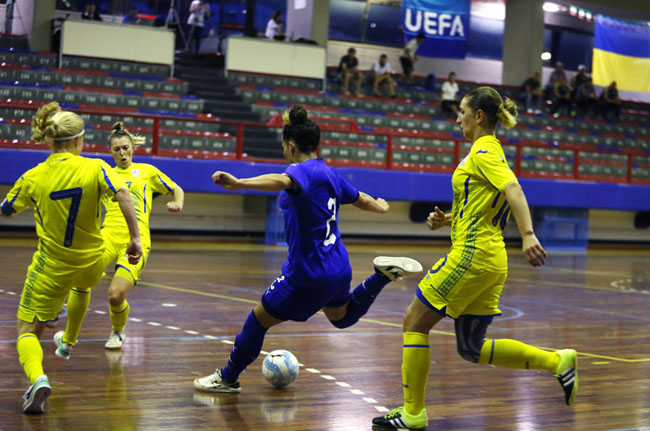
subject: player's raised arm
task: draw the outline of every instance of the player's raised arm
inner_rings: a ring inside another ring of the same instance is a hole
[[[289,176],[281,174],[267,174],[249,178],[240,179],[226,172],[217,171],[211,176],[214,183],[221,186],[227,190],[235,190],[248,189],[264,191],[278,191],[287,190],[292,188],[292,181]]]
[[[359,197],[352,205],[362,210],[382,214],[386,213],[389,209],[389,205],[384,199],[380,198],[376,199],[369,195],[363,192],[359,191]]]

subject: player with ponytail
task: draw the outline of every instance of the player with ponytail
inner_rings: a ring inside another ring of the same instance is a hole
[[[464,359],[472,363],[493,365],[510,368],[544,370],[556,376],[563,388],[567,406],[573,403],[578,390],[577,357],[575,349],[567,349],[550,352],[511,339],[486,339],[486,332],[494,316],[500,315],[499,298],[507,276],[507,256],[502,233],[511,213],[514,215],[523,243],[522,251],[531,265],[537,268],[545,263],[546,253],[535,236],[527,201],[514,173],[510,170],[502,147],[495,135],[497,124],[509,129],[516,124],[517,111],[515,103],[509,99],[503,100],[497,91],[490,87],[478,87],[468,92],[461,102],[457,120],[465,138],[473,143],[470,152],[459,164],[452,176],[452,185],[454,198],[451,213],[445,214],[437,207],[428,217],[428,227],[432,230],[451,225],[451,250],[433,266],[421,281],[414,297],[404,316],[402,382],[405,403],[384,416],[374,418],[373,424],[385,427],[416,429],[427,427],[428,419],[425,404],[425,393],[430,363],[429,334],[434,325],[447,316],[454,319],[458,354]]]
[[[137,283],[147,261],[151,248],[149,221],[154,194],[172,194],[174,199],[166,203],[168,211],[174,213],[182,211],[184,203],[184,193],[181,187],[177,185],[167,176],[151,164],[132,163],[134,149],[145,144],[145,138],[131,133],[125,128],[122,122],[117,122],[113,126],[109,141],[110,152],[116,164],[113,170],[128,186],[134,205],[142,243],[143,255],[137,265],[130,264],[124,256],[125,238],[125,221],[116,204],[107,194],[103,199],[107,210],[101,231],[105,244],[104,265],[115,264],[115,272],[108,290],[109,310],[112,327],[111,333],[105,345],[106,349],[120,349],[125,341],[125,326],[129,315],[130,307],[126,299],[127,294]]]

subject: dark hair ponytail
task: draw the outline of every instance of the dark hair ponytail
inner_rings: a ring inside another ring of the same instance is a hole
[[[293,140],[300,152],[307,154],[314,152],[318,147],[320,140],[320,130],[317,124],[308,118],[308,111],[302,106],[298,105],[294,105],[291,109],[283,114],[284,129],[282,135],[284,141]]]

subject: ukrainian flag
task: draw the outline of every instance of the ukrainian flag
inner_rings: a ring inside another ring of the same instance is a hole
[[[595,20],[595,28],[593,58],[592,70],[594,85],[607,87],[612,81],[616,81],[618,89],[636,92],[650,92],[650,26],[633,24],[612,19],[598,14]]]

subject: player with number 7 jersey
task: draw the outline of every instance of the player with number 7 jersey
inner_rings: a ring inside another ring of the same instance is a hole
[[[56,101],[42,107],[32,121],[35,142],[48,142],[53,151],[44,162],[24,173],[14,185],[0,206],[1,215],[9,217],[31,207],[34,214],[37,234],[39,239],[38,248],[29,267],[18,310],[18,333],[17,348],[21,363],[31,384],[24,396],[24,413],[42,413],[45,401],[51,392],[48,380],[42,369],[43,353],[39,340],[46,322],[56,318],[69,294],[65,337],[55,337],[57,355],[66,359],[75,343],[88,306],[89,291],[102,278],[104,241],[100,232],[100,203],[102,194],[111,194],[119,203],[126,220],[130,235],[128,254],[133,264],[138,261],[142,252],[134,207],[125,183],[104,161],[80,156],[83,145],[84,122],[78,115],[68,111],[61,111]]]
[[[279,203],[284,215],[286,237],[289,248],[287,258],[282,267],[282,273],[266,291],[247,319],[235,342],[226,366],[212,374],[194,381],[194,387],[200,391],[236,393],[241,391],[238,377],[259,354],[267,329],[286,320],[305,321],[321,309],[336,328],[346,328],[356,323],[367,311],[384,286],[402,276],[418,273],[423,267],[416,260],[405,257],[379,257],[374,259],[375,273],[350,292],[352,272],[346,248],[341,240],[338,225],[338,214],[341,205],[351,204],[362,210],[383,214],[388,211],[389,205],[381,198],[376,199],[356,189],[316,156],[321,131],[316,124],[307,118],[307,111],[298,105],[283,115],[285,124],[282,135],[283,154],[290,166],[281,174],[269,174],[241,180],[226,172],[214,172],[212,180],[228,190],[251,189],[280,192]]]

